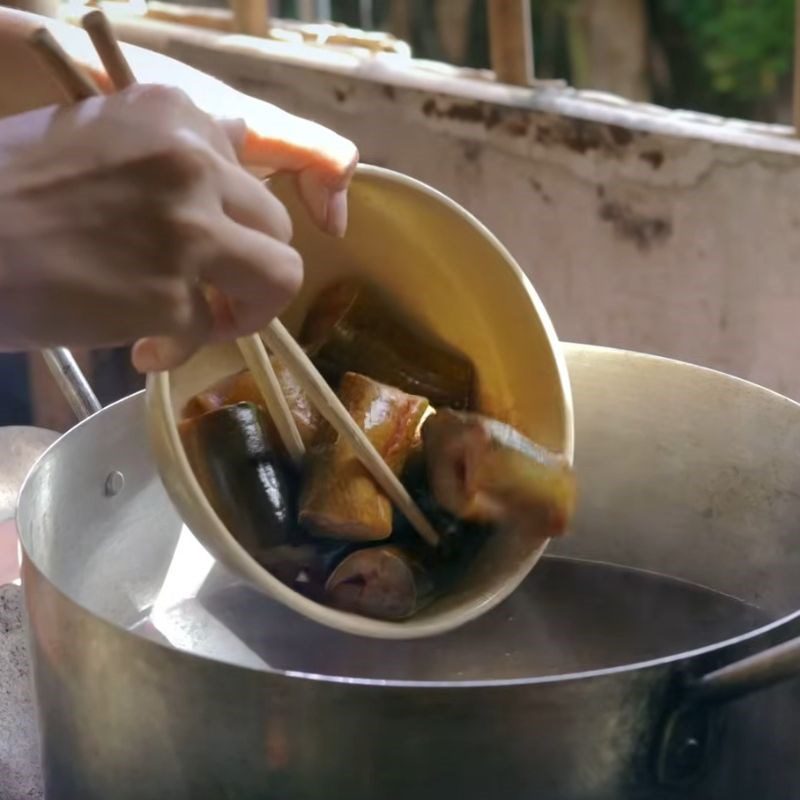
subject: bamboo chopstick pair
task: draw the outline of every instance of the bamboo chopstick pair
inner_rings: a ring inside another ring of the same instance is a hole
[[[304,352],[279,320],[274,319],[261,334],[272,352],[285,363],[318,411],[351,446],[368,472],[429,545],[438,546],[440,537],[411,497]],[[237,345],[258,386],[290,457],[299,462],[304,455],[304,446],[261,337],[255,334],[237,339]],[[86,74],[80,70],[45,26],[32,33],[30,43],[58,80],[72,102],[77,102],[102,93]],[[103,11],[93,10],[84,15],[82,22],[115,89],[121,90],[137,83]]]

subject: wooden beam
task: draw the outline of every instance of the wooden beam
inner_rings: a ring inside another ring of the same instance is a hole
[[[498,82],[523,86],[530,85],[534,78],[533,53],[533,36],[529,0],[489,0],[488,5],[491,65]]]
[[[236,31],[242,34],[259,37],[266,37],[269,32],[269,5],[268,0],[228,0],[234,16]]]
[[[796,0],[795,7],[795,30],[794,53],[793,94],[793,119],[796,135],[800,136],[800,0]]]

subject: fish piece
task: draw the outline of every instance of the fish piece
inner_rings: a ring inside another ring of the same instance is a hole
[[[346,371],[362,374],[408,393],[426,397],[434,407],[468,408],[472,398],[475,368],[465,356],[419,332],[416,324],[405,321],[374,289],[357,282],[349,281],[330,287],[317,298],[304,323],[301,338],[321,372],[335,385]]]
[[[290,542],[295,528],[295,513],[292,501],[291,476],[277,453],[269,444],[266,433],[267,425],[266,414],[253,403],[239,403],[213,410],[180,423],[179,430],[187,457],[197,479],[212,507],[233,536],[259,561],[265,549]]]
[[[260,556],[259,563],[272,574],[288,586],[319,602],[325,600],[324,589],[326,580],[336,564],[349,554],[355,546],[351,543],[332,540],[314,540],[307,537],[294,543],[279,545],[266,549]]]
[[[370,617],[387,620],[402,620],[414,615],[433,591],[433,585],[428,573],[417,560],[399,548],[389,544],[359,549],[344,558],[332,572],[325,585],[325,593],[330,604],[337,608]]]
[[[392,533],[392,507],[390,501],[359,461],[350,445],[336,435],[332,429],[321,435],[322,442],[307,454],[307,473],[300,499],[300,522],[318,536],[357,541],[382,540]],[[428,400],[379,383],[362,375],[347,372],[342,379],[338,394],[345,407],[395,474],[400,474],[417,436],[420,424],[428,405]]]
[[[427,419],[422,428],[430,486],[436,501],[445,509],[463,520],[504,525],[515,524],[531,527],[548,537],[564,534],[573,515],[576,497],[576,484],[573,469],[566,458],[534,443],[510,426],[477,414],[443,409]]]
[[[204,391],[192,397],[185,406],[184,417],[191,417],[226,406],[243,402],[252,403],[267,411],[263,399],[253,376],[249,370],[245,369],[221,380]],[[313,445],[324,421],[310,402],[307,396],[288,369],[278,357],[271,355],[270,360],[303,442],[307,449]],[[266,413],[268,440],[277,448],[283,449],[282,442],[271,416]]]

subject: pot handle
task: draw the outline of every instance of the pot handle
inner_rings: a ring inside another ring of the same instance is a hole
[[[683,685],[681,701],[668,711],[654,753],[654,769],[657,782],[675,788],[681,788],[690,784],[698,777],[707,758],[709,742],[712,737],[709,712],[718,706],[800,676],[800,636],[704,675]]]
[[[692,682],[688,688],[688,701],[700,704],[722,704],[800,676],[800,636],[708,673]]]
[[[102,406],[99,401],[70,351],[62,346],[42,351],[43,357],[56,383],[78,419],[82,420],[101,410]]]

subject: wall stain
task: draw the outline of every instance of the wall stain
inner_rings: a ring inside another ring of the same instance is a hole
[[[462,101],[450,102],[429,97],[421,104],[421,111],[426,117],[482,126],[487,131],[497,130],[514,138],[529,136],[542,146],[548,148],[564,148],[581,155],[597,152],[602,155],[620,159],[628,156],[630,149],[649,136],[647,132],[635,132],[621,126],[573,118],[522,111],[515,108],[507,108],[480,101]],[[656,170],[663,163],[664,157],[662,153],[651,149],[638,155]]]
[[[563,147],[581,155],[594,152],[619,159],[625,156],[629,147],[635,142],[637,137],[642,137],[647,134],[636,133],[615,125],[609,125],[577,119],[560,117],[536,125],[535,140],[544,147]]]
[[[632,143],[634,139],[634,134],[628,129],[615,125],[609,125],[608,130],[611,137],[615,144],[620,147],[626,147]]]
[[[544,203],[548,205],[552,205],[552,198],[544,189],[541,183],[536,179],[532,177],[528,179],[529,183],[536,193],[540,196]]]
[[[664,154],[657,150],[648,150],[640,153],[639,158],[644,161],[650,164],[655,171],[663,165],[665,158]]]
[[[524,118],[517,119],[509,119],[503,123],[502,128],[504,131],[513,137],[518,137],[527,136],[529,129],[529,120]]]
[[[463,155],[468,162],[473,163],[477,162],[480,158],[483,148],[480,142],[468,140],[463,142],[462,143]]]
[[[391,85],[387,84],[382,84],[382,91],[385,97],[390,100],[395,100],[396,94],[395,87]]]
[[[606,200],[599,206],[599,218],[612,225],[615,233],[621,238],[631,242],[641,251],[648,251],[652,246],[664,242],[671,236],[673,229],[671,220],[661,217],[647,216],[639,213],[623,203]]]
[[[441,119],[448,119],[461,122],[481,124],[489,130],[496,126],[500,119],[500,111],[497,107],[481,102],[454,102],[440,108],[435,99],[427,98],[422,106],[422,111],[426,116]]]

